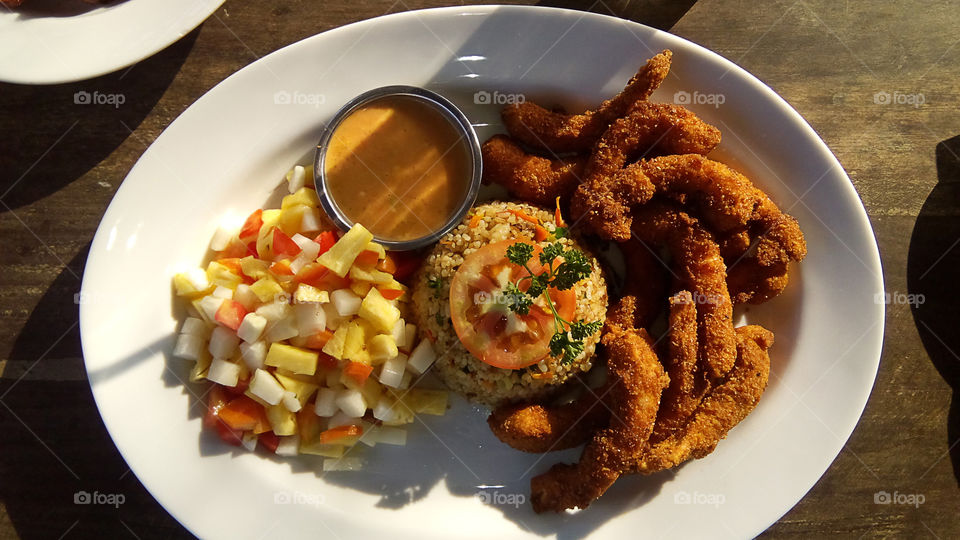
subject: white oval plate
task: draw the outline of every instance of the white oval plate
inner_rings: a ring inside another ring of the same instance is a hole
[[[124,68],[156,53],[184,36],[202,23],[222,4],[224,0],[129,0],[111,5],[94,7],[77,0],[61,0],[55,5],[43,0],[26,0],[20,8],[0,7],[0,81],[25,84],[55,84],[88,79]],[[37,12],[38,3],[51,12]]]
[[[648,537],[750,537],[764,530],[800,500],[832,462],[854,428],[871,390],[880,354],[884,308],[874,297],[883,291],[879,257],[872,231],[854,188],[830,150],[791,107],[760,81],[720,56],[668,33],[610,17],[556,9],[509,7],[458,7],[390,15],[332,30],[277,51],[228,78],[191,106],[153,143],[127,177],[105,215],[93,243],[84,276],[81,315],[83,349],[92,389],[107,428],[125,459],[150,492],[185,526],[200,537],[372,537],[378,533],[396,538],[631,537],[641,530]],[[724,131],[718,155],[747,173],[802,223],[810,250],[784,295],[746,315],[776,331],[771,382],[757,409],[708,457],[653,477],[625,477],[587,511],[564,515],[534,515],[527,500],[530,478],[562,460],[576,460],[577,450],[540,456],[517,452],[496,441],[485,425],[485,412],[456,398],[446,417],[424,417],[410,429],[408,446],[372,448],[366,471],[318,474],[319,457],[285,461],[229,449],[201,430],[202,410],[179,381],[187,367],[169,356],[176,324],[169,279],[176,270],[199,264],[218,221],[226,214],[245,215],[265,202],[293,162],[308,163],[322,124],[340,105],[364,90],[392,83],[431,86],[464,107],[483,139],[499,129],[497,103],[513,93],[575,107],[598,102],[615,93],[646,59],[664,47],[674,50],[674,69],[654,100],[692,102],[691,108]]]

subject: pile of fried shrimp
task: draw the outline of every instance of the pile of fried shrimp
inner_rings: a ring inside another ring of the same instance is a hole
[[[565,404],[529,402],[504,405],[494,410],[487,421],[498,439],[519,450],[538,453],[586,445],[577,464],[560,463],[531,480],[531,502],[536,513],[588,507],[623,474],[652,474],[710,454],[722,438],[755,408],[766,386],[770,368],[768,351],[774,340],[772,332],[756,324],[734,328],[733,305],[763,303],[780,294],[788,283],[789,263],[803,260],[807,247],[798,223],[741,173],[706,157],[721,141],[720,131],[680,105],[650,102],[648,98],[668,74],[673,54],[667,49],[647,61],[619,94],[593,109],[575,115],[549,110],[533,102],[508,105],[501,113],[508,135],[496,135],[483,144],[484,182],[501,184],[517,199],[549,207],[557,201],[569,211],[571,225],[605,240],[618,242],[627,264],[624,295],[608,311],[601,342],[607,370],[606,383]],[[668,329],[656,343],[648,329],[665,309]]]

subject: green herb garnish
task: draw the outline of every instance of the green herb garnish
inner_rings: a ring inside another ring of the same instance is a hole
[[[542,296],[553,315],[555,322],[555,332],[549,344],[551,354],[567,364],[583,352],[585,339],[597,332],[602,327],[602,322],[568,321],[560,316],[547,290],[551,287],[561,291],[572,288],[576,283],[590,275],[592,266],[584,253],[576,249],[567,249],[559,242],[553,242],[544,247],[539,256],[539,261],[544,268],[538,273],[534,273],[528,264],[533,257],[534,245],[518,241],[507,248],[507,260],[526,269],[528,275],[522,277],[515,283],[509,283],[506,290],[509,309],[521,315],[527,315],[535,298]],[[525,281],[530,282],[525,293],[518,286]],[[566,229],[558,228],[555,237],[562,238],[557,232],[566,233]]]
[[[428,280],[428,287],[433,289],[433,298],[441,298],[441,290],[443,286],[443,278],[431,277]]]

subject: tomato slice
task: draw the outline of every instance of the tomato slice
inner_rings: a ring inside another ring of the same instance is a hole
[[[375,266],[379,260],[379,256],[377,252],[369,250],[364,250],[355,258],[354,264],[365,266]]]
[[[330,249],[338,240],[336,233],[333,231],[324,231],[313,240],[320,245],[320,250],[318,255],[321,255]]]
[[[495,367],[507,369],[520,369],[538,362],[549,354],[549,342],[555,332],[555,320],[547,305],[532,304],[527,315],[514,314],[500,299],[507,281],[516,283],[521,277],[529,275],[526,269],[506,260],[506,251],[509,246],[521,240],[507,240],[482,247],[467,257],[454,276],[450,288],[450,307],[454,329],[465,348],[478,359]],[[560,317],[568,321],[573,318],[576,306],[576,296],[572,289],[561,291],[551,288],[548,293]],[[539,262],[540,247],[535,245],[534,255],[528,265],[535,274],[543,270]],[[522,291],[530,285],[526,279],[519,285]]]
[[[241,240],[249,242],[251,239],[255,241],[258,233],[263,224],[262,217],[263,209],[257,209],[247,218],[238,235]]]
[[[248,313],[242,304],[231,299],[224,299],[215,314],[215,320],[230,329],[236,331],[242,322],[244,318]]]

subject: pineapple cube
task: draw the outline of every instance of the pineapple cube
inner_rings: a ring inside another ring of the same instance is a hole
[[[357,256],[364,250],[373,238],[372,234],[360,224],[356,224],[327,251],[318,258],[318,262],[335,273],[340,277],[345,277]]]
[[[391,335],[379,334],[370,339],[367,347],[371,360],[372,364],[377,365],[389,359],[397,356],[399,351],[394,339]]]
[[[189,382],[197,382],[206,379],[209,368],[212,362],[212,356],[204,347],[200,352],[195,364],[192,367],[189,377]]]
[[[204,296],[212,291],[215,286],[210,284],[205,272],[200,269],[195,269],[188,272],[179,273],[174,276],[174,285],[177,295],[192,299]]]
[[[265,261],[257,258],[251,255],[241,259],[240,261],[241,271],[246,275],[254,279],[260,279],[268,275],[269,264]]]
[[[310,207],[318,207],[320,204],[319,198],[315,190],[306,187],[302,187],[292,194],[283,197],[281,204],[281,211],[299,205],[304,205]]]
[[[401,315],[399,309],[384,298],[377,289],[372,288],[364,298],[362,302],[358,315],[372,324],[374,328],[380,332],[386,333],[390,333]]]
[[[345,451],[345,446],[338,444],[325,444],[318,441],[305,442],[301,441],[299,450],[301,454],[315,455],[332,458],[339,458],[343,456]]]
[[[286,390],[294,393],[301,406],[304,406],[317,390],[319,386],[313,381],[304,379],[292,374],[284,374],[279,372],[274,372],[274,376]]]
[[[367,281],[352,281],[349,287],[351,291],[361,299],[366,295],[373,286],[373,284]],[[352,275],[352,269],[351,272]]]
[[[442,390],[430,390],[413,388],[406,393],[403,398],[404,403],[415,413],[437,415],[441,415],[445,414],[447,409],[448,393]]]
[[[238,284],[242,282],[242,278],[238,275],[234,273],[226,266],[215,261],[211,261],[208,266],[206,271],[207,277],[210,283],[215,286],[222,286],[231,289],[235,289]]]
[[[346,337],[349,329],[349,324],[339,326],[334,333],[332,338],[326,343],[322,349],[323,352],[338,360],[343,360],[344,356],[344,350],[346,341]]]
[[[319,289],[308,284],[300,283],[294,293],[294,303],[326,303],[330,301],[329,294],[327,291]]]
[[[388,284],[394,281],[391,274],[374,269],[364,269],[356,265],[350,268],[349,275],[352,280],[359,280],[382,285]]]
[[[315,374],[319,355],[317,352],[288,345],[281,343],[272,343],[266,357],[265,362],[266,365],[281,368],[296,374],[307,375],[311,376]]]
[[[285,292],[281,285],[271,278],[265,277],[250,285],[251,290],[258,298],[261,302],[268,303],[273,302],[276,297],[285,293]]]
[[[364,363],[370,363],[370,358],[369,353],[365,350],[365,346],[369,338],[375,333],[370,324],[361,319],[353,319],[347,326],[343,352],[343,358],[349,360]]]
[[[282,209],[278,222],[277,227],[281,229],[287,236],[292,236],[300,231],[303,216],[310,211],[310,207],[302,204],[296,204]]]
[[[267,417],[275,434],[279,436],[289,436],[297,433],[297,426],[296,415],[290,411],[281,404],[270,406],[265,409]]]
[[[365,250],[373,251],[377,253],[379,259],[386,259],[386,252],[385,248],[381,245],[375,242],[371,242],[366,246]]]

